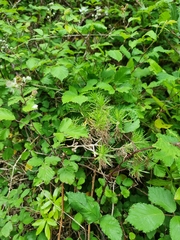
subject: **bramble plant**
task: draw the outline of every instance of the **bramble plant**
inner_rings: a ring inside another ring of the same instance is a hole
[[[179,124],[180,80],[180,21],[179,0],[133,1],[101,1],[97,0],[79,1],[14,1],[2,0],[0,4],[1,17],[0,26],[0,150],[1,157],[0,164],[0,239],[25,240],[77,239],[86,240],[108,239],[113,240],[128,239],[179,240],[180,230],[180,186],[180,128]]]

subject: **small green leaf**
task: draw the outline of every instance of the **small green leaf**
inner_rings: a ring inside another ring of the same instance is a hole
[[[172,240],[177,240],[179,238],[180,234],[180,216],[175,216],[171,218],[170,223],[170,235]]]
[[[11,221],[9,221],[1,228],[1,232],[2,236],[6,237],[7,239],[9,237],[12,230],[13,230],[13,226]]]
[[[109,92],[109,94],[114,94],[115,92],[115,91],[111,85],[107,83],[103,82],[99,82],[97,85],[97,89],[98,88],[105,90]]]
[[[75,179],[75,172],[72,168],[67,166],[68,167],[64,167],[58,170],[58,175],[61,182],[71,185],[74,183]]]
[[[40,59],[36,58],[32,58],[34,57],[30,58],[26,61],[26,63],[27,67],[31,70],[32,70],[36,69],[39,65],[40,61]]]
[[[50,228],[48,224],[46,222],[45,231],[45,236],[46,236],[48,240],[50,240],[51,236]]]
[[[152,231],[156,229],[163,224],[165,217],[162,211],[156,207],[149,204],[141,203],[136,203],[138,204],[133,204],[129,211],[129,214],[126,220],[136,228],[137,230],[142,231],[145,233]]]
[[[109,50],[111,51],[107,51],[107,54],[112,58],[119,62],[122,58],[122,55],[120,51],[118,50]]]
[[[69,73],[67,68],[63,66],[55,66],[51,68],[51,72],[52,76],[53,76],[61,80],[62,81],[67,77]]]
[[[70,102],[72,102],[76,103],[80,105],[85,102],[88,101],[88,97],[87,97],[83,95],[79,95],[76,93],[72,91],[68,91],[64,92],[64,93],[62,97],[62,100],[63,104]]]
[[[45,163],[49,164],[48,165],[52,164],[53,165],[58,165],[56,164],[62,160],[58,157],[56,156],[49,156],[51,157],[46,157],[45,159]]]
[[[24,101],[22,97],[20,96],[14,96],[8,99],[8,106],[10,106],[14,104],[19,102],[19,101],[23,102]]]
[[[43,162],[43,159],[38,157],[33,157],[29,159],[27,163],[28,164],[31,166],[37,167],[35,166],[41,166]]]
[[[83,215],[84,219],[90,224],[99,220],[100,216],[100,207],[98,203],[91,197],[87,196],[86,195],[85,193],[77,192],[76,193],[72,192],[68,192],[67,194],[69,203],[72,208]]]
[[[10,110],[4,108],[0,108],[0,121],[3,120],[15,120],[15,116],[13,114]]]
[[[39,169],[37,177],[41,179],[43,181],[44,181],[45,184],[49,184],[50,182],[53,178],[55,174],[55,173],[51,167],[44,163],[43,163],[41,167]]]
[[[33,126],[40,135],[43,135],[43,131],[42,124],[38,122],[33,122]]]
[[[116,220],[113,216],[109,215],[106,215],[100,218],[100,226],[102,230],[105,234],[110,240],[118,240],[122,239],[122,230],[120,226],[120,224],[117,219]]]
[[[161,207],[168,212],[171,213],[175,212],[176,208],[176,204],[173,197],[172,193],[167,189],[159,187],[149,187],[148,190],[148,196],[150,201],[155,204]]]
[[[79,230],[81,226],[80,226],[84,220],[83,216],[79,213],[77,213],[74,217],[72,223],[72,229],[76,231],[80,231]]]
[[[81,137],[87,137],[88,135],[87,131],[85,127],[86,126],[79,126],[73,123],[73,121],[69,118],[64,118],[61,123],[59,127],[59,131],[61,132],[68,137],[72,137],[78,139]]]
[[[179,199],[180,201],[180,186],[176,191],[174,196],[174,200],[178,201]]]

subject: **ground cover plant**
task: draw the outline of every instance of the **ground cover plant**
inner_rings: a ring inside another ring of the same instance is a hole
[[[81,1],[11,1],[1,0],[0,5],[0,124],[0,239],[27,240],[66,239],[93,240],[108,239],[112,240],[129,239],[178,240],[180,233],[180,110],[180,6],[180,0],[134,1],[101,1],[97,0]]]

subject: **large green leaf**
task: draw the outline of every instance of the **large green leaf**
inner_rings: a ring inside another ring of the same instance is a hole
[[[5,108],[0,108],[0,120],[15,120],[15,117],[11,111]]]
[[[120,226],[120,224],[117,219],[116,220],[113,216],[109,215],[106,215],[100,218],[100,226],[103,232],[107,235],[110,240],[118,240],[122,239],[122,230]]]
[[[129,214],[126,220],[130,223],[138,230],[142,231],[146,233],[152,231],[156,229],[163,224],[165,217],[162,211],[156,207],[149,204],[142,203],[133,204],[129,211]]]
[[[167,212],[171,213],[175,212],[176,208],[176,204],[174,200],[174,198],[171,192],[168,190],[161,187],[149,187],[148,190],[148,196],[150,201],[155,204],[161,207],[167,211]]]
[[[180,216],[174,216],[170,221],[170,235],[172,240],[178,240],[180,235]]]
[[[63,66],[55,66],[51,68],[51,72],[52,76],[53,76],[61,80],[62,81],[67,77],[69,73],[67,68]]]
[[[100,207],[99,205],[92,197],[88,196],[84,193],[76,192],[77,193],[69,192],[67,194],[69,203],[72,208],[78,212],[81,213],[85,220],[90,224],[99,220],[100,216]]]

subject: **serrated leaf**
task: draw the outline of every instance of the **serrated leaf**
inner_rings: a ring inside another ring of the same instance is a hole
[[[20,96],[14,96],[8,99],[8,106],[10,106],[14,104],[19,102],[19,101],[23,102],[23,98]]]
[[[42,124],[38,122],[33,122],[33,126],[37,132],[41,135],[43,135],[43,131]]]
[[[122,239],[122,230],[118,221],[118,220],[113,217],[114,216],[108,215],[106,215],[100,218],[100,226],[105,235],[111,240],[118,240]]]
[[[75,171],[70,167],[64,167],[58,170],[58,176],[61,182],[71,185],[74,183],[75,179]]]
[[[180,235],[180,216],[174,216],[170,221],[170,235],[172,240],[178,240]]]
[[[31,70],[32,70],[36,69],[39,65],[40,61],[40,59],[36,58],[32,58],[34,57],[30,58],[26,61],[26,63],[27,67]]]
[[[31,157],[33,158],[29,159],[27,163],[28,165],[36,167],[37,166],[41,166],[43,162],[43,159],[41,158],[35,157]]]
[[[64,92],[64,93],[62,97],[62,100],[63,104],[70,102],[72,102],[76,103],[80,105],[85,102],[88,101],[88,97],[87,97],[83,95],[79,95],[76,93],[72,91],[68,91]]]
[[[171,166],[173,164],[174,160],[177,161],[180,157],[180,149],[172,144],[174,139],[172,139],[172,137],[166,135],[158,134],[157,133],[158,141],[152,146],[158,149],[160,150],[158,151],[154,151],[153,153],[154,159],[161,160],[165,163],[166,166]]]
[[[137,230],[142,231],[145,233],[152,231],[156,229],[163,224],[165,217],[162,211],[158,208],[149,204],[141,203],[136,203],[138,204],[133,204],[129,211],[129,212],[128,216],[126,220],[136,228]]]
[[[50,166],[50,164],[54,165],[58,165],[56,164],[62,160],[58,157],[56,156],[49,156],[51,157],[46,157],[45,159],[45,163],[49,164]]]
[[[86,126],[83,126],[75,125],[71,119],[69,118],[64,118],[61,123],[59,127],[59,131],[61,132],[68,137],[72,137],[78,139],[81,137],[87,137],[88,135],[87,131],[85,127]]]
[[[114,94],[115,92],[115,91],[111,85],[107,83],[103,82],[99,82],[97,85],[97,89],[98,88],[105,90],[109,92],[109,94]]]
[[[4,108],[0,108],[0,120],[15,120],[15,116],[13,114],[10,110]]]
[[[63,66],[55,66],[51,68],[51,72],[52,76],[53,76],[61,80],[62,81],[67,77],[69,73],[67,68]]]
[[[111,51],[107,51],[107,54],[112,58],[119,62],[122,58],[122,55],[120,51],[118,50],[109,50]]]
[[[176,204],[173,197],[172,193],[167,189],[159,187],[149,187],[148,190],[148,197],[151,202],[161,207],[166,211],[170,213],[171,213],[175,212],[176,208]]]
[[[44,181],[45,184],[49,184],[50,182],[53,178],[55,174],[55,173],[51,167],[44,163],[39,169],[37,176],[39,178],[43,181]]]
[[[84,219],[86,220],[88,224],[90,224],[99,220],[100,216],[100,207],[98,203],[91,197],[86,195],[85,193],[77,192],[76,193],[72,192],[68,192],[67,194],[69,203],[72,208],[83,215]]]

